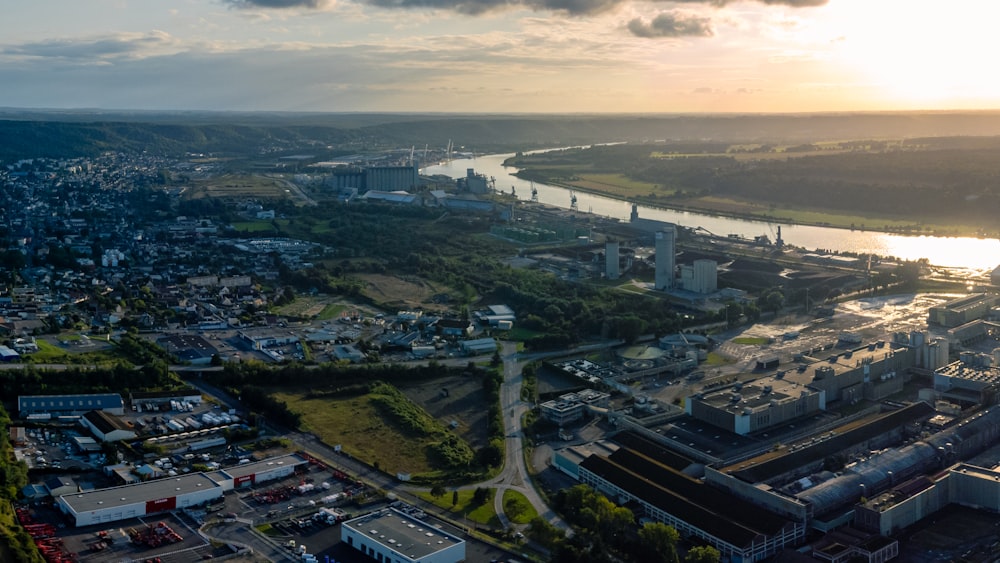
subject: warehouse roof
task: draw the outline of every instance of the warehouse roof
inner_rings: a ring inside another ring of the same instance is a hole
[[[202,473],[194,473],[186,475],[149,481],[143,483],[120,486],[61,496],[64,503],[70,507],[74,513],[100,510],[184,495],[214,489],[218,491],[220,497],[223,493],[222,487]]]
[[[307,463],[306,459],[296,454],[290,454],[266,459],[260,461],[226,468],[222,470],[228,475],[235,478],[262,473],[273,470],[280,467],[295,467]]]
[[[420,559],[453,546],[464,543],[464,540],[425,521],[417,519],[399,510],[388,508],[346,522],[342,525],[350,528],[371,540],[412,560]]]

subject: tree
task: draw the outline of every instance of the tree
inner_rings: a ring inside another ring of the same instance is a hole
[[[453,491],[452,498],[452,507],[457,506],[457,505],[459,501],[459,493],[457,489]]]
[[[489,499],[490,495],[490,490],[484,487],[477,487],[473,494],[472,501],[475,506],[481,506],[485,504]]]
[[[679,538],[679,534],[676,529],[660,522],[645,523],[639,531],[640,548],[646,557],[645,561],[664,563],[678,563],[679,559],[676,549]]]
[[[527,535],[545,547],[551,549],[561,540],[565,537],[563,531],[540,516],[537,516],[530,521],[527,531]]]
[[[715,548],[711,546],[698,546],[689,550],[685,558],[685,563],[719,563],[721,558],[721,553]]]
[[[439,484],[436,484],[430,488],[430,495],[436,499],[440,499],[444,495],[446,491],[445,491],[444,487]]]

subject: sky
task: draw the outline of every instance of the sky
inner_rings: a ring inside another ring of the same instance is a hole
[[[32,0],[5,3],[0,29],[0,107],[253,111],[548,113],[798,112],[1000,108],[1000,75],[992,56],[1000,50],[1000,3],[993,0],[507,0]]]

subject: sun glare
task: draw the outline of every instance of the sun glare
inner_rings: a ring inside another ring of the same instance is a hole
[[[1000,96],[1000,73],[996,72],[992,60],[999,44],[996,23],[1000,17],[1000,3],[964,0],[945,3],[920,0],[843,0],[829,4],[831,23],[844,31],[836,40],[835,54],[843,63],[860,74],[859,79],[876,95],[885,96],[885,103],[898,103],[901,109],[924,107],[979,107],[995,105]]]

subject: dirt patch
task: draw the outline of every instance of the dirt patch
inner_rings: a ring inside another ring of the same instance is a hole
[[[411,400],[425,409],[428,413],[447,426],[453,421],[458,422],[454,431],[474,449],[485,446],[487,441],[486,426],[486,399],[480,377],[453,376],[423,383],[416,386],[400,386],[400,390]]]
[[[446,310],[451,300],[450,288],[444,285],[436,284],[415,276],[403,277],[379,274],[364,274],[357,276],[366,283],[362,293],[377,303],[388,308],[407,309],[413,309],[418,308],[436,310]]]

